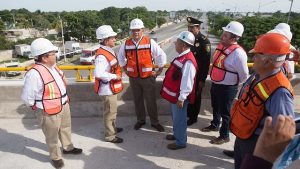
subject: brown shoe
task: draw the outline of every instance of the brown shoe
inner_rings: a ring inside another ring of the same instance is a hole
[[[116,144],[124,142],[123,141],[123,139],[118,137],[116,137],[112,140],[108,141],[105,142],[117,143]]]
[[[160,132],[164,132],[164,129],[162,125],[158,124],[156,125],[151,125],[152,127],[156,129],[156,130]]]
[[[168,144],[167,147],[168,149],[172,150],[176,150],[186,148],[186,146],[180,146],[175,144],[177,143],[170,143],[172,144]]]
[[[214,127],[211,125],[209,126],[201,129],[202,133],[203,132],[218,131],[219,131],[219,128],[215,127]]]
[[[176,140],[175,136],[171,134],[167,134],[169,135],[166,135],[166,140]]]
[[[55,168],[58,169],[62,168],[64,165],[64,163],[62,159],[58,159],[60,160],[52,160],[52,163]]]
[[[73,148],[73,149],[69,151],[63,150],[63,154],[72,154],[76,155],[77,154],[81,154],[82,153],[82,149],[78,148]]]
[[[137,130],[141,128],[141,127],[147,123],[144,122],[140,123],[142,122],[138,122],[134,125],[134,129]]]
[[[218,145],[229,142],[230,141],[229,137],[220,137],[222,136],[219,137],[214,139],[209,142],[212,144],[218,144]]]

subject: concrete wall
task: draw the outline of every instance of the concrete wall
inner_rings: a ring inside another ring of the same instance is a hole
[[[71,83],[68,87],[68,93],[71,99],[71,103],[70,101],[72,116],[75,117],[86,117],[97,116],[102,115],[103,108],[99,96],[93,93],[93,83]],[[33,118],[33,114],[30,108],[26,107],[21,101],[20,97],[22,90],[22,82],[11,84],[4,84],[0,82],[0,118]],[[125,82],[125,87],[122,93],[118,94],[118,115],[135,115],[134,110],[134,105],[132,99],[132,95],[130,86]],[[205,88],[202,93],[202,105],[200,113],[205,114],[209,114],[210,111],[211,113],[210,95],[209,91],[211,82],[207,81]],[[159,114],[170,114],[169,103],[160,97],[159,91],[161,87],[162,81],[161,79],[157,81],[156,92],[157,101]],[[300,78],[292,80],[292,85],[293,83],[295,93],[295,97],[296,111],[300,114]]]
[[[0,53],[0,62],[8,60],[11,60],[12,59],[13,51],[14,50],[1,50]]]

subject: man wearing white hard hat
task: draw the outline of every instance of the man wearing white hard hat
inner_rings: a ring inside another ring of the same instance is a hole
[[[94,72],[95,76],[95,81],[94,90],[101,98],[102,103],[103,101],[104,107],[103,118],[105,130],[105,139],[107,142],[118,143],[122,143],[123,139],[116,136],[116,134],[122,131],[124,129],[116,127],[117,105],[117,94],[123,90],[123,86],[121,77],[122,77],[121,67],[119,66],[117,58],[115,53],[112,48],[115,46],[115,36],[118,34],[108,25],[101,25],[96,31],[96,36],[100,43],[100,48],[96,51],[95,68]]]
[[[55,168],[60,168],[64,166],[64,163],[62,159],[59,141],[61,142],[64,154],[81,154],[82,150],[73,146],[71,139],[71,118],[69,104],[69,98],[67,94],[65,77],[63,73],[56,65],[57,56],[56,55],[58,48],[55,46],[48,40],[44,38],[38,38],[33,41],[31,45],[31,50],[32,54],[35,58],[36,63],[26,74],[25,76],[23,92],[21,97],[25,104],[31,107],[36,115],[43,132],[46,138],[46,143],[49,149],[50,157]]]
[[[292,79],[293,77],[295,66],[295,62],[299,57],[299,52],[294,46],[290,45],[290,51],[291,51],[287,56],[286,60],[282,67],[282,71],[286,74],[289,79]],[[292,37],[292,33],[290,29],[290,26],[286,23],[280,23],[276,25],[274,29],[268,32],[269,33],[278,33],[284,35],[291,43]]]
[[[187,108],[189,103],[194,104],[196,96],[195,87],[196,73],[198,69],[197,63],[195,58],[193,54],[190,49],[194,44],[195,36],[191,32],[187,31],[182,31],[179,35],[175,44],[175,48],[179,55],[172,61],[170,66],[167,71],[163,83],[162,88],[160,92],[162,97],[171,103],[171,107],[173,123],[173,134],[168,134],[166,137],[167,140],[174,140],[174,143],[168,144],[167,148],[173,150],[181,149],[186,147],[187,141]]]
[[[223,27],[223,32],[220,39],[220,42],[215,51],[213,57],[213,64],[211,69],[210,76],[212,81],[211,92],[211,102],[213,110],[213,119],[208,127],[202,128],[201,131],[206,132],[219,131],[220,136],[210,141],[211,144],[222,144],[230,141],[229,134],[230,110],[231,106],[236,95],[238,90],[238,85],[244,82],[247,78],[248,74],[247,59],[247,55],[241,46],[239,46],[237,42],[244,32],[244,28],[242,24],[236,21],[232,21],[225,27]],[[222,121],[221,128],[220,127],[221,117]]]
[[[137,121],[134,127],[135,131],[139,129],[146,124],[146,112],[145,107],[147,107],[147,112],[150,118],[151,126],[160,132],[164,131],[163,126],[159,124],[158,116],[155,90],[156,77],[161,74],[163,68],[166,63],[166,55],[156,42],[148,37],[143,35],[144,24],[141,19],[136,18],[131,21],[130,25],[130,29],[132,34],[130,38],[125,41],[121,46],[119,51],[118,58],[119,62],[129,79],[134,99],[135,107],[135,112],[137,117]],[[157,70],[154,69],[154,63],[158,65],[159,69]]]

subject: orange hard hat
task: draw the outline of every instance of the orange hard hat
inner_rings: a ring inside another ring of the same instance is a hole
[[[282,55],[290,53],[290,43],[288,39],[284,36],[280,34],[276,33],[268,33],[264,34],[257,39],[255,45],[253,49],[248,52],[251,53],[261,53],[267,55]]]

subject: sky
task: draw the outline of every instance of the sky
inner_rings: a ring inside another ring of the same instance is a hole
[[[100,10],[104,8],[112,6],[120,8],[128,7],[131,8],[138,6],[145,6],[149,10],[153,11],[160,10],[174,11],[186,9],[192,10],[211,11],[225,11],[227,8],[231,11],[250,12],[257,12],[258,10],[261,12],[275,12],[280,10],[282,12],[288,12],[291,4],[291,0],[0,0],[0,10],[9,9],[7,10],[14,9],[25,8],[32,12],[37,10],[46,11],[68,11],[91,10]],[[294,0],[292,8],[292,12],[300,12],[300,0]]]

